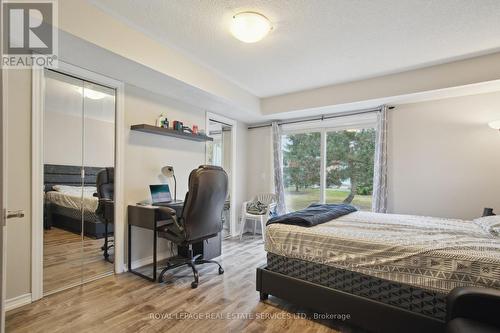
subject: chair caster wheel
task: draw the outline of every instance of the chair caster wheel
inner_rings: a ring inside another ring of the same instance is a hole
[[[219,272],[219,276],[220,275],[224,274],[224,270],[223,269],[219,267],[218,274]]]
[[[192,288],[194,289],[198,287],[198,282],[192,282],[191,285]]]

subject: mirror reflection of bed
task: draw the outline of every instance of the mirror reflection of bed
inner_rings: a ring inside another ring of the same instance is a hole
[[[106,224],[104,210],[105,199],[112,200],[113,192],[115,136],[115,90],[52,71],[46,70],[46,84],[44,118],[44,180],[43,291],[45,295],[114,273],[112,238],[113,234],[113,223]],[[108,252],[105,251],[105,240],[108,235]]]

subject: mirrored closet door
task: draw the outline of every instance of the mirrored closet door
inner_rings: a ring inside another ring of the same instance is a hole
[[[44,295],[81,284],[87,281],[113,273],[113,230],[112,217],[114,209],[113,201],[115,153],[115,90],[47,69],[45,73],[44,120],[44,140],[43,144],[44,170],[44,182],[43,287]]]
[[[210,119],[208,135],[213,138],[213,141],[209,142],[207,148],[207,162],[208,164],[222,167],[228,175],[231,180],[232,166],[232,126],[212,119]],[[223,228],[222,235],[224,239],[231,235],[230,210],[229,208],[231,193],[232,195],[231,182],[229,182],[229,194],[223,213]]]

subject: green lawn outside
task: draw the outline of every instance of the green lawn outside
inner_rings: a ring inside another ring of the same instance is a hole
[[[285,188],[285,199],[288,212],[289,211],[293,211],[307,207],[310,203],[319,202],[320,194],[319,195],[320,188],[315,188],[301,189],[297,193],[294,188]],[[326,203],[341,203],[348,195],[350,191],[337,189],[326,189]],[[354,205],[362,210],[371,210],[372,195],[356,195],[352,203]]]

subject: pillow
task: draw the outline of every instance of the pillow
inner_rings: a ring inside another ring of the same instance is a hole
[[[491,216],[487,216],[479,218],[473,220],[473,224],[474,223],[481,227],[484,231],[488,233],[496,236],[500,236],[500,215],[493,215]]]
[[[56,185],[55,184],[52,188],[53,190],[64,194],[73,195],[77,195],[81,194],[82,188],[81,186]],[[92,196],[96,191],[97,193],[97,188],[94,186],[84,186],[83,188],[83,192],[85,197]]]

